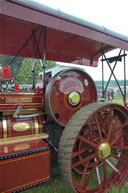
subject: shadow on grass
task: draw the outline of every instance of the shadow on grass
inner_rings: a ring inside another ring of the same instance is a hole
[[[57,178],[52,178],[49,182],[42,184],[27,190],[23,191],[25,193],[74,193],[72,189],[59,178],[61,177],[55,177]],[[105,192],[108,193],[128,193],[128,181],[123,187],[119,189],[119,188],[114,186],[110,189]]]
[[[73,193],[72,189],[59,178],[61,177],[55,177],[57,178],[52,178],[49,182],[45,183],[42,184],[35,187],[33,187],[30,189],[23,191],[25,193]]]
[[[107,193],[128,193],[128,182],[126,182],[122,188],[119,188],[114,186],[109,190],[105,192]]]

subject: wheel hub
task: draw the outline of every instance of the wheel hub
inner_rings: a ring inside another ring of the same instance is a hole
[[[73,106],[75,106],[79,104],[80,102],[80,94],[78,93],[79,92],[73,91],[69,94],[68,98],[69,104]]]
[[[108,142],[104,142],[101,144],[100,145],[98,149],[98,154],[99,158],[105,159],[106,158],[111,154],[111,148]]]

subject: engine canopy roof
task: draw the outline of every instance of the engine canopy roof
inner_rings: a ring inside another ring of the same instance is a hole
[[[36,2],[31,1],[19,0],[1,0],[0,3],[0,54],[15,56],[20,49],[31,35],[32,31],[36,31],[36,38],[38,39],[40,35],[39,26],[46,26],[46,59],[50,60],[63,62],[80,64],[84,65],[97,66],[98,59],[101,54],[101,51],[104,50],[104,52],[117,48],[128,50],[128,37],[122,35],[111,31],[105,28],[106,27],[99,26],[84,20],[51,8]],[[20,56],[33,58],[33,41],[30,41]],[[41,53],[41,57],[43,58],[43,36],[39,45]],[[39,57],[37,54],[37,58]]]

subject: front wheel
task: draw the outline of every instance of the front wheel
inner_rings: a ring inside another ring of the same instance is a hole
[[[117,104],[111,103],[110,104],[92,103],[80,109],[72,118],[67,125],[60,140],[59,148],[58,161],[61,174],[65,181],[68,181],[76,192],[85,193],[102,193],[104,192],[113,185],[117,185],[119,186],[123,184],[127,177],[128,165],[128,111],[122,106]]]

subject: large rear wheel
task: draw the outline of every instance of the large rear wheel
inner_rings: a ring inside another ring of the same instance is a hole
[[[59,149],[58,159],[60,170],[61,175],[63,176],[64,180],[70,182],[73,188],[76,192],[87,193],[101,193],[106,191],[110,186],[114,184],[119,186],[123,184],[127,177],[128,165],[128,111],[123,106],[116,104],[112,103],[110,104],[92,103],[80,109],[72,118],[67,125],[60,140]]]

